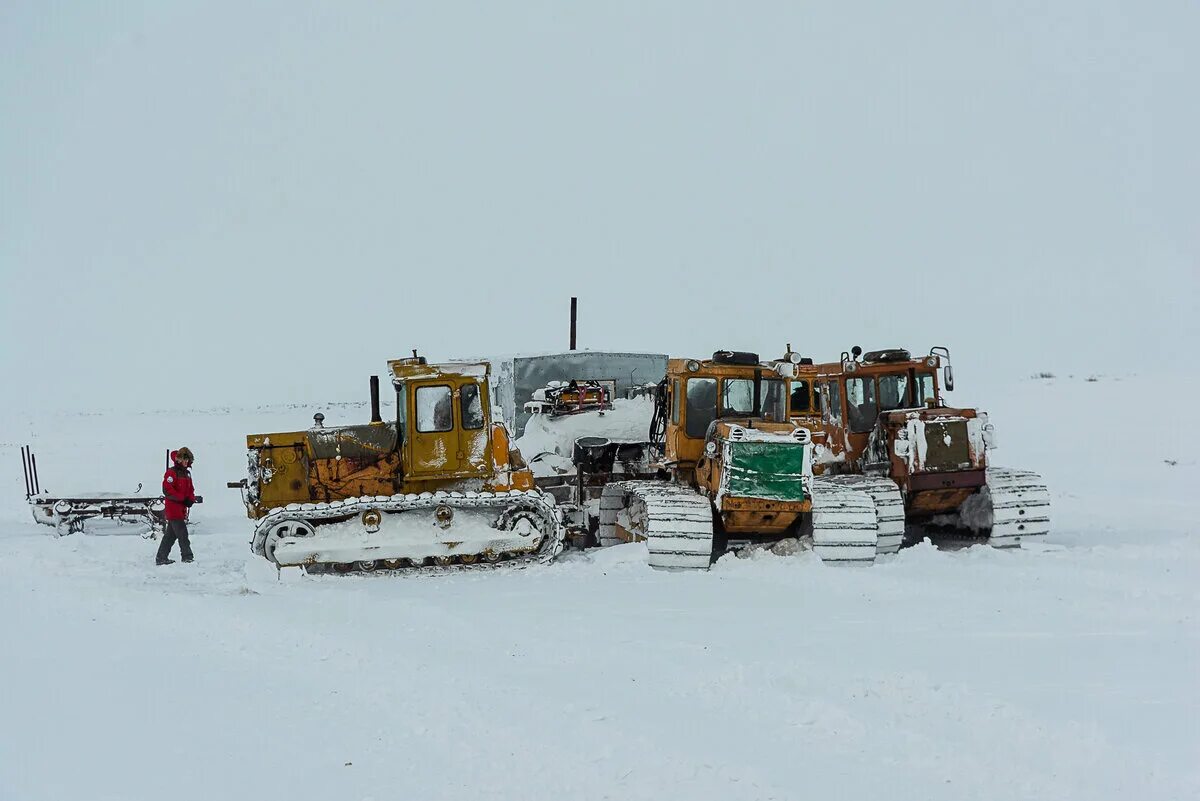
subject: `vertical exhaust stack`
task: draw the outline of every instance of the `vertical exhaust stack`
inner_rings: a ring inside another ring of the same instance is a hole
[[[570,312],[570,332],[569,349],[574,352],[577,348],[577,297],[571,297]]]
[[[22,446],[21,451],[22,463],[26,489],[26,500],[33,496],[32,481],[29,466],[28,458],[29,446]]]
[[[371,422],[373,424],[382,423],[380,408],[379,376],[370,376]]]

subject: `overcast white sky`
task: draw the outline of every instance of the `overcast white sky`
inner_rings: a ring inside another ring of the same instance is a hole
[[[155,408],[365,395],[366,377],[414,346],[436,358],[565,347],[568,297],[581,296],[581,345],[696,355],[727,347],[777,354],[786,342],[826,359],[849,347],[950,345],[958,363],[1024,375],[1041,369],[1196,366],[1200,252],[1200,2],[698,3],[418,3],[174,2],[53,4],[9,1],[0,6],[0,401],[8,408]]]

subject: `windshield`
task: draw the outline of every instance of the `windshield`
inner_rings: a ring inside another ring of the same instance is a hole
[[[846,381],[847,406],[851,432],[860,433],[870,431],[874,426],[878,416],[878,408],[875,395],[875,382],[873,378],[851,378]]]
[[[721,416],[754,416],[754,379],[724,379],[721,396]],[[787,415],[785,385],[783,381],[776,379],[765,379],[761,381],[760,393],[761,417],[772,422],[783,422]]]
[[[897,375],[884,375],[879,377],[879,407],[883,412],[901,408],[910,408],[914,405],[909,398],[909,377],[906,373]]]

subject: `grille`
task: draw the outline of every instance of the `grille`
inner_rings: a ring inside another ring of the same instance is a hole
[[[926,442],[926,451],[922,466],[925,470],[934,472],[966,469],[970,467],[970,458],[967,427],[966,420],[953,420],[949,421],[929,421],[924,424],[924,434]]]

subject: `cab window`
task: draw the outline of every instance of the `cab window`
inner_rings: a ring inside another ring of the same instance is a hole
[[[484,424],[484,418],[482,402],[478,384],[465,384],[460,391],[460,412],[463,428],[473,430],[482,428]]]
[[[874,428],[878,415],[878,406],[875,394],[875,383],[873,378],[856,378],[846,379],[846,391],[850,430],[855,433],[862,433],[867,432]]]
[[[921,406],[925,406],[929,400],[936,400],[934,377],[932,373],[921,373],[917,375],[917,382],[915,387],[917,394],[917,405]]]
[[[417,431],[423,433],[450,431],[453,427],[452,392],[449,385],[439,385],[435,386],[421,386],[416,389],[415,394]]]
[[[402,383],[397,385],[397,414],[400,438],[404,437],[408,419],[407,396],[407,385]]]
[[[771,422],[785,422],[787,418],[787,395],[785,382],[781,380],[763,379],[761,393],[761,414],[764,419]]]
[[[686,385],[686,403],[685,434],[690,437],[701,438],[706,435],[708,427],[716,417],[717,395],[715,378],[688,378]]]
[[[791,414],[803,414],[812,411],[812,403],[811,388],[809,382],[805,380],[795,380],[792,384],[790,400],[790,404]]]
[[[671,395],[672,411],[672,423],[678,425],[680,417],[681,397],[681,383],[679,379],[675,379],[672,383]]]
[[[823,422],[841,426],[841,396],[840,385],[836,380],[823,383],[822,395],[823,411],[822,409]]]
[[[753,393],[754,381],[750,379],[724,379],[722,387],[720,411],[721,416],[747,416],[753,413]]]
[[[910,408],[914,405],[909,398],[909,378],[906,372],[905,374],[887,375],[880,376],[878,380],[879,408],[884,411],[888,411],[903,408]]]

